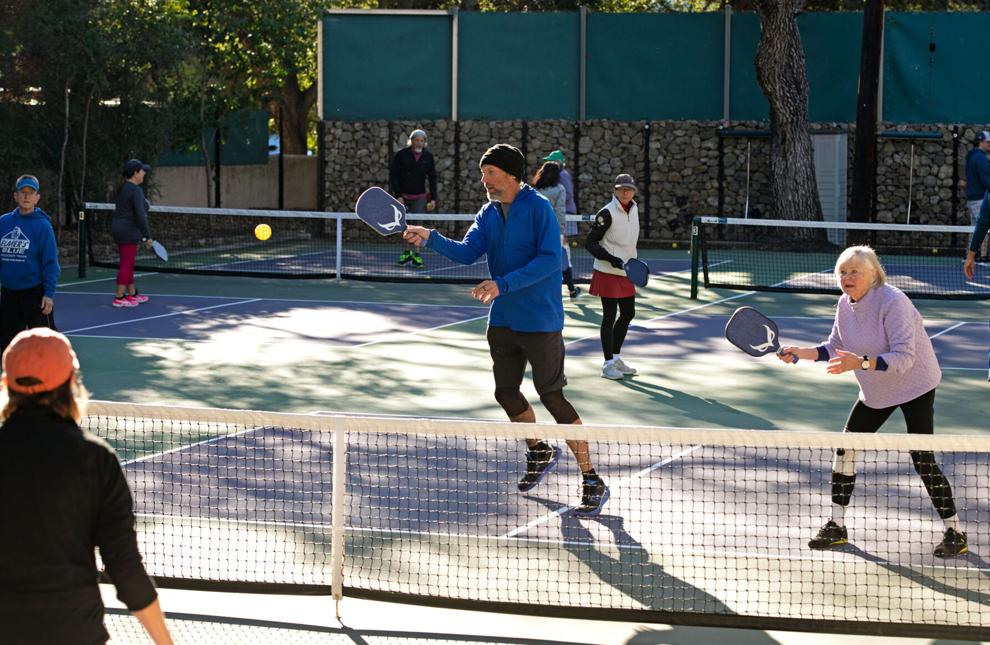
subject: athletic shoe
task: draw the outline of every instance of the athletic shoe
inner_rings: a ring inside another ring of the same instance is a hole
[[[626,375],[634,375],[638,372],[636,369],[629,366],[623,362],[621,358],[614,359],[613,365],[621,374]]]
[[[582,499],[581,504],[574,509],[574,514],[582,516],[594,516],[598,515],[610,496],[609,490],[604,481],[597,475],[593,475],[584,477],[582,484]]]
[[[559,456],[559,450],[555,447],[543,443],[544,448],[539,448],[527,451],[527,472],[520,480],[518,484],[519,490],[523,492],[530,490],[540,483],[546,474],[550,472],[556,466]]]
[[[808,542],[810,549],[827,549],[831,547],[846,544],[848,540],[847,530],[844,526],[840,527],[834,521],[830,520],[819,530],[817,536]]]
[[[958,532],[952,528],[948,528],[945,532],[942,540],[936,547],[934,551],[935,556],[941,558],[948,558],[963,554],[968,552],[968,546],[966,534]]]
[[[418,269],[424,269],[424,262],[421,256],[417,253],[413,251],[412,256],[413,268]]]
[[[410,250],[406,250],[401,254],[397,263],[399,265],[404,265],[413,259],[413,252]]]
[[[601,376],[604,378],[612,380],[623,380],[624,376],[622,372],[616,367],[614,363],[611,364],[607,363],[603,365]]]
[[[133,294],[129,297],[139,304],[145,303],[149,301],[149,297],[138,293]]]
[[[575,299],[579,297],[582,291],[579,287],[573,287],[575,288],[569,291],[569,296],[571,299]]]
[[[136,307],[139,303],[134,299],[128,296],[117,298],[115,297],[112,302],[112,307],[123,308]]]

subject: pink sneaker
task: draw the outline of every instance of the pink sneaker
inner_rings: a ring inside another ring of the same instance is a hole
[[[126,296],[118,298],[115,297],[112,302],[112,306],[117,308],[128,307],[136,307],[139,303],[133,298],[129,296]]]
[[[139,304],[143,304],[149,300],[149,297],[138,293],[136,293],[128,297],[130,298]]]

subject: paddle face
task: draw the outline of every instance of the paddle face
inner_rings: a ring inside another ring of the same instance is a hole
[[[635,285],[641,287],[645,287],[649,279],[649,266],[644,262],[636,258],[632,258],[625,263],[624,268],[628,279]]]
[[[164,262],[168,262],[168,253],[165,247],[161,243],[157,241],[152,241],[152,250],[159,259]]]
[[[385,236],[406,231],[406,207],[386,191],[379,187],[371,187],[364,191],[358,199],[355,209],[359,218],[380,234]]]
[[[780,349],[779,338],[779,331],[776,323],[751,307],[740,307],[732,315],[725,328],[725,336],[728,341],[749,355],[758,357],[771,353],[779,353]],[[797,362],[797,357],[792,355],[793,362]]]

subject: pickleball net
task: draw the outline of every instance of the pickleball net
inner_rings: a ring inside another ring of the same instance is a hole
[[[915,298],[954,299],[990,299],[990,267],[980,267],[971,281],[962,272],[962,264],[973,227],[942,225],[920,225],[698,217],[692,223],[692,294],[696,294],[699,286],[745,290],[840,294],[834,275],[835,262],[842,250],[853,244],[868,244],[876,250],[886,272],[889,283]]]
[[[169,262],[162,263],[140,246],[134,270],[171,273],[278,278],[333,278],[409,282],[474,283],[490,277],[484,257],[470,266],[459,264],[427,249],[420,252],[425,262],[421,268],[412,263],[398,264],[404,246],[399,235],[382,237],[357,218],[353,212],[331,212],[152,206],[148,214],[151,234],[169,249]],[[85,203],[83,214],[79,271],[82,277],[88,266],[117,268],[119,261],[118,248],[113,238],[111,227],[114,205],[105,203]],[[473,214],[408,214],[409,223],[429,227],[459,241],[474,220]],[[581,246],[570,248],[575,280],[590,282],[593,259]],[[260,223],[271,227],[271,237],[263,241],[256,238],[255,229]],[[590,216],[570,215],[571,220],[589,227]]]
[[[329,594],[476,609],[599,619],[976,639],[990,628],[990,564],[983,558],[990,539],[990,438],[981,436],[923,436],[657,428],[629,426],[531,426],[487,421],[266,413],[93,402],[83,426],[115,446],[134,493],[140,544],[147,568],[161,587],[273,593]],[[971,552],[948,560],[932,555],[944,529],[908,452],[933,450],[950,484]],[[830,516],[831,464],[837,448],[857,450],[858,479],[846,517],[850,544],[827,551],[811,551],[806,544]],[[572,512],[580,497],[578,469],[563,441],[588,439],[595,466],[611,488],[611,498],[598,517],[583,519]],[[538,433],[562,449],[560,463],[535,489],[521,494],[516,485],[526,468],[523,438]]]

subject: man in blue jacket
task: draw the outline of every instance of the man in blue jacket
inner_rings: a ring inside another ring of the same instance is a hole
[[[18,333],[28,328],[43,327],[55,329],[53,315],[55,291],[60,271],[56,241],[50,219],[37,205],[40,199],[40,186],[36,176],[22,175],[15,183],[14,199],[19,206],[0,218],[0,311],[0,354]]]
[[[987,156],[990,151],[990,132],[982,131],[977,133],[974,146],[967,155],[966,162],[966,203],[971,222],[975,226],[978,218],[982,201],[990,189],[990,161]],[[983,243],[979,249],[981,257],[986,257],[988,250],[987,244]]]
[[[536,423],[535,411],[519,390],[528,361],[539,398],[558,424],[582,424],[580,417],[561,392],[567,381],[564,373],[563,310],[560,288],[561,249],[559,227],[550,202],[522,181],[527,165],[521,151],[505,143],[488,148],[479,162],[489,201],[480,211],[461,242],[454,241],[433,230],[410,225],[404,234],[406,241],[435,250],[454,261],[469,265],[485,254],[491,278],[472,288],[472,296],[491,306],[487,334],[496,386],[495,397],[512,422]],[[586,516],[598,515],[609,496],[609,490],[592,465],[586,441],[569,440],[568,444],[582,472],[581,501],[572,512]],[[558,449],[541,439],[528,439],[527,471],[518,484],[519,490],[527,491],[536,486],[558,461]]]

